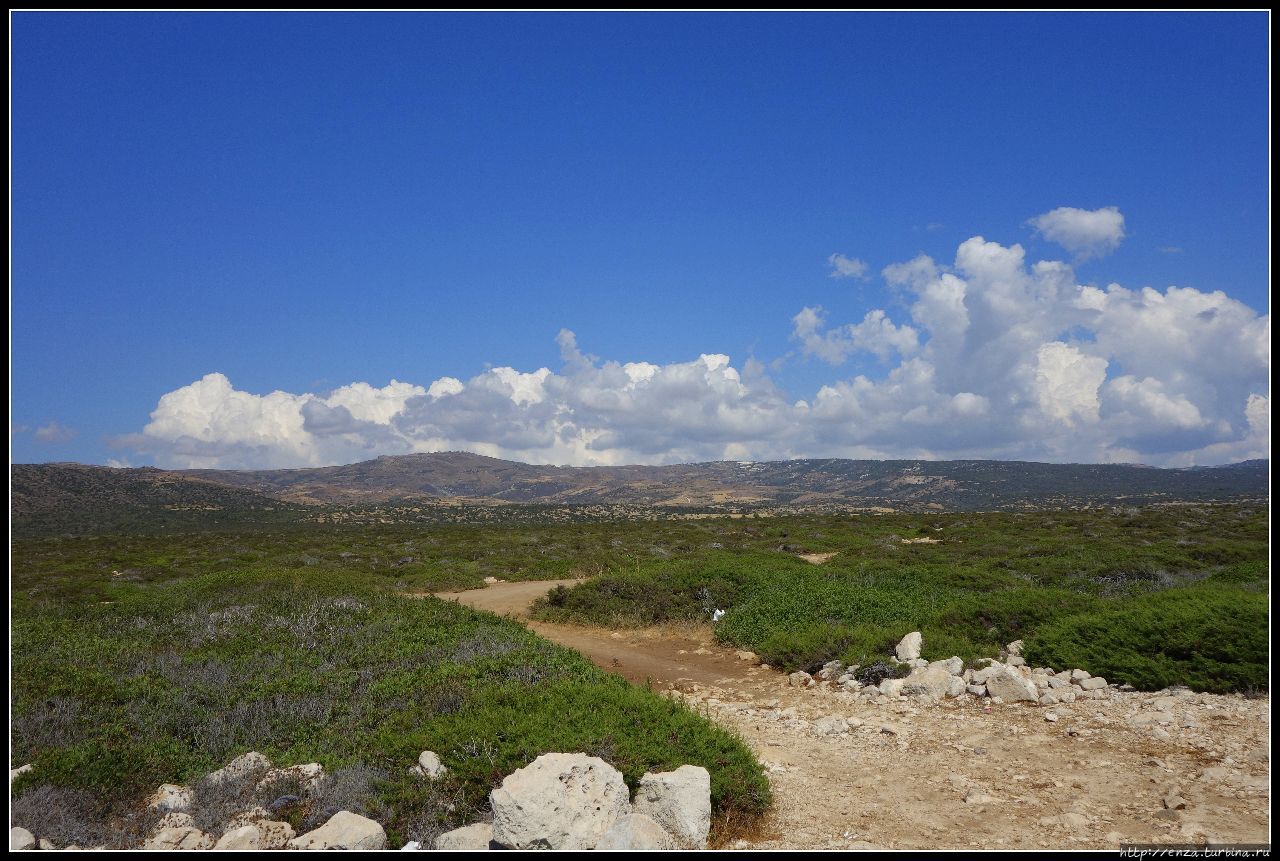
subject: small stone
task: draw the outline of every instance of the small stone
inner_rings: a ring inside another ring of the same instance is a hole
[[[912,661],[920,658],[922,643],[922,634],[919,632],[912,632],[905,635],[895,648],[895,654],[898,660],[905,662]]]
[[[843,717],[833,716],[826,716],[813,722],[812,726],[815,732],[820,735],[838,735],[847,731],[848,725]]]
[[[967,804],[988,804],[997,800],[988,794],[983,790],[975,787],[970,789],[964,797],[963,801]]]
[[[809,673],[802,671],[797,671],[788,675],[788,684],[792,687],[807,687],[813,684],[813,678]]]
[[[1041,817],[1038,821],[1040,825],[1048,827],[1058,827],[1072,829],[1078,829],[1088,825],[1088,819],[1083,815],[1072,811],[1061,814],[1057,816],[1051,816]]]
[[[420,753],[417,765],[410,770],[416,774],[434,780],[444,776],[448,772],[436,753],[428,750]]]
[[[1165,810],[1184,810],[1187,806],[1187,801],[1176,793],[1172,793],[1165,796],[1162,800]]]
[[[1090,677],[1081,681],[1079,684],[1082,690],[1087,691],[1091,691],[1100,690],[1107,687],[1106,679],[1102,677]]]
[[[312,850],[336,849],[357,850],[380,850],[386,848],[386,834],[382,826],[374,820],[346,811],[342,811],[335,814],[319,828],[288,841],[288,846],[295,849]]]
[[[1060,718],[1057,714],[1051,711],[1046,713],[1044,717],[1045,721],[1050,722],[1055,722]]]
[[[708,837],[711,819],[711,787],[709,771],[699,766],[685,765],[671,772],[645,774],[640,780],[633,805],[635,812],[647,815],[672,837],[678,847],[689,849],[705,849]]]
[[[142,849],[154,851],[198,850],[211,848],[214,844],[213,838],[198,829],[189,826],[177,828],[163,828],[156,832],[143,843]]]
[[[246,825],[241,827],[225,832],[214,845],[214,850],[261,850],[261,835],[257,827],[253,825]]]
[[[493,834],[492,823],[476,823],[447,832],[436,837],[434,844],[435,850],[488,850]]]
[[[32,848],[36,846],[36,840],[33,834],[27,829],[20,827],[11,827],[10,834],[10,851],[24,851]]]
[[[162,784],[150,798],[148,804],[151,809],[163,812],[172,811],[178,812],[188,810],[192,797],[192,790],[188,787],[171,784]]]
[[[1037,702],[1040,696],[1034,684],[1013,669],[1005,668],[1000,672],[993,675],[986,681],[987,692],[994,698],[999,698],[1003,701],[1011,702],[1018,701],[1026,701]]]
[[[594,848],[598,850],[672,850],[677,848],[675,841],[653,818],[641,813],[630,813],[619,818],[609,830],[601,838]]]
[[[10,769],[10,781],[11,783],[20,776],[32,770],[32,765],[29,763],[14,769]]]

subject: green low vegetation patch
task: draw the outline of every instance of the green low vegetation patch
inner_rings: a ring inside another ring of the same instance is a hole
[[[1266,595],[1213,585],[1200,585],[1137,597],[1126,602],[1116,602],[1090,614],[1069,616],[1044,625],[1028,644],[1026,659],[1041,665],[1083,667],[1110,680],[1149,690],[1176,684],[1218,693],[1267,691],[1268,685],[1268,611]]]
[[[353,786],[342,801],[384,822],[394,846],[481,818],[489,789],[545,751],[581,751],[602,757],[621,770],[633,787],[644,772],[697,763],[711,771],[714,809],[721,820],[755,816],[769,805],[769,788],[760,766],[742,741],[681,705],[599,670],[578,654],[543,640],[513,622],[438,600],[406,598],[365,575],[300,569],[266,568],[203,575],[158,583],[107,583],[88,601],[28,594],[15,603],[12,632],[13,691],[11,738],[13,763],[33,762],[34,770],[15,782],[16,804],[31,793],[29,808],[60,802],[80,816],[104,822],[124,817],[161,783],[189,783],[249,750],[259,750],[278,765],[318,762]],[[436,750],[450,771],[445,784],[428,786],[407,773],[422,749]]]
[[[619,626],[710,619],[714,609],[725,611],[714,631],[722,642],[753,651],[779,669],[814,671],[831,658],[864,665],[884,657],[905,633],[921,630],[927,659],[995,657],[1010,640],[1025,639],[1030,660],[1059,668],[1079,668],[1148,690],[1179,683],[1208,691],[1265,690],[1268,659],[1266,593],[1269,577],[1266,511],[1250,504],[1061,512],[913,515],[788,519],[741,528],[757,532],[750,539],[669,559],[651,558],[617,566],[586,583],[552,593],[534,608],[537,619]],[[810,565],[797,553],[837,552],[825,565]]]

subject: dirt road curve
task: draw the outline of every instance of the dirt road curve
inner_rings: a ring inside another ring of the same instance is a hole
[[[577,580],[501,583],[482,589],[436,594],[441,599],[457,601],[474,608],[521,619],[530,629],[552,641],[577,650],[598,666],[623,676],[633,683],[642,684],[647,680],[657,689],[679,689],[691,683],[705,685],[732,682],[747,683],[752,675],[749,668],[734,658],[734,652],[718,645],[707,648],[712,633],[709,628],[631,630],[614,632],[598,628],[531,621],[526,617],[529,606],[557,585],[573,585]]]
[[[1179,692],[1172,695],[1123,694],[1051,707],[1003,705],[988,712],[971,696],[929,705],[906,699],[881,705],[855,702],[850,695],[827,688],[789,688],[784,677],[715,642],[710,626],[619,631],[526,621],[541,636],[580,651],[599,666],[673,694],[743,736],[769,771],[775,795],[775,810],[761,832],[733,843],[733,848],[1032,848],[1115,848],[1121,843],[1266,843],[1269,839],[1269,700]],[[438,597],[523,619],[531,602],[561,581],[502,584]]]

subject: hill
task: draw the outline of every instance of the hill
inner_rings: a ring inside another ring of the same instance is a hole
[[[15,534],[53,534],[277,523],[301,519],[317,508],[416,505],[442,511],[443,504],[486,508],[534,505],[584,511],[588,506],[627,506],[665,511],[691,510],[724,512],[786,507],[791,510],[836,511],[856,508],[907,511],[950,510],[962,511],[1073,508],[1112,504],[1145,505],[1162,502],[1228,501],[1268,496],[1269,461],[1253,461],[1217,468],[1161,469],[1132,465],[1092,465],[989,461],[882,461],[811,459],[763,463],[717,462],[663,466],[578,467],[537,466],[466,453],[454,452],[383,457],[350,465],[304,469],[258,471],[121,469],[65,463],[12,466],[11,511]]]
[[[1073,506],[1127,500],[1132,502],[1224,500],[1268,494],[1268,461],[1251,461],[1226,467],[1186,469],[1160,469],[1137,465],[1064,464],[994,461],[890,461],[812,459],[759,463],[730,461],[666,466],[579,467],[536,466],[466,453],[450,452],[383,457],[350,465],[308,469],[253,471],[187,471],[185,475],[297,502],[351,505],[411,500],[456,500],[485,504],[536,503],[562,505],[618,503],[659,506],[808,505],[827,503],[872,507],[935,507],[964,510]]]
[[[16,464],[11,467],[11,516],[14,533],[53,534],[181,527],[190,523],[245,523],[276,519],[299,507],[250,490],[154,468],[122,469],[71,463]]]

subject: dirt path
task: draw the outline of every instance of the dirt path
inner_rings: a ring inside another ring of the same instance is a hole
[[[785,677],[715,642],[710,626],[619,631],[527,621],[538,634],[578,650],[600,666],[678,697],[743,736],[769,771],[776,807],[760,836],[733,848],[1114,848],[1122,842],[1147,843],[1215,842],[1264,843],[1269,841],[1269,700],[1179,692],[1171,695],[1124,693],[1052,707],[1004,705],[987,712],[972,696],[928,705],[905,699],[879,706],[855,701],[851,695],[826,687],[790,688]],[[561,581],[501,584],[439,597],[523,619],[531,602]]]
[[[481,589],[439,593],[435,597],[459,602],[474,608],[520,619],[532,630],[552,641],[579,651],[598,666],[622,675],[633,683],[642,684],[649,680],[656,689],[668,690],[694,683],[701,685],[728,684],[744,669],[739,661],[726,661],[724,647],[707,648],[706,641],[711,639],[710,627],[680,629],[668,628],[616,631],[584,626],[547,623],[527,619],[527,612],[531,603],[558,585],[573,585],[580,580],[553,580],[500,583]]]

